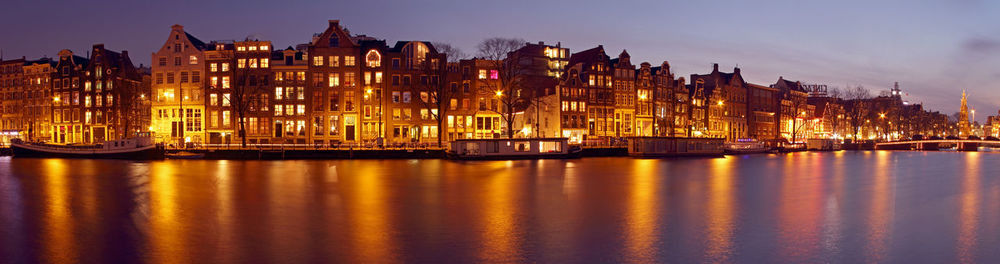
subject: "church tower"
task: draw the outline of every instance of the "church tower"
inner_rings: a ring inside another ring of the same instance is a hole
[[[965,90],[963,90],[959,115],[958,125],[960,136],[971,136],[971,128],[969,120],[969,110],[967,104],[967,96]]]

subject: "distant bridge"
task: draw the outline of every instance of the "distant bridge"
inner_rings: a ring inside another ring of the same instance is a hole
[[[956,149],[962,151],[976,151],[981,146],[1000,147],[1000,141],[973,139],[943,139],[939,140],[917,140],[876,143],[875,148],[878,150],[939,150],[943,147],[948,146],[956,146]]]

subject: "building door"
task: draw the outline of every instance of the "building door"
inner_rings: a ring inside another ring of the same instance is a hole
[[[278,138],[282,137],[283,132],[284,134],[283,126],[281,121],[276,121],[275,126],[274,133],[274,137]]]
[[[355,141],[356,127],[355,129],[356,123],[356,116],[345,116],[345,121],[344,119],[345,125],[344,124],[345,131],[345,140],[348,141]]]

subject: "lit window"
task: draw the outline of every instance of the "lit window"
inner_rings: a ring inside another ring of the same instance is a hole
[[[249,46],[249,51],[255,51],[257,50],[257,46]]]
[[[339,86],[339,74],[337,73],[333,73],[329,75],[329,81],[328,79],[329,85],[329,87],[334,87]]]
[[[260,50],[262,51],[266,51],[269,50],[269,46],[260,46]]]
[[[375,49],[369,51],[366,55],[366,63],[368,67],[378,67],[380,66],[381,56]]]
[[[499,78],[499,74],[497,70],[490,70],[490,79],[494,79],[495,80]]]
[[[258,68],[258,59],[254,58],[250,59],[249,58],[250,68]]]
[[[245,68],[246,66],[246,59],[238,59],[237,68]]]
[[[222,87],[223,89],[227,89],[230,88],[230,81],[228,76],[224,76],[223,78],[222,76]]]
[[[210,71],[213,72],[217,72],[218,68],[218,67],[217,63],[211,63],[210,66]]]
[[[211,79],[210,87],[213,88],[217,88],[218,82],[218,77],[216,76],[212,76]]]
[[[275,110],[274,115],[277,116],[281,116],[283,113],[283,105],[278,104],[280,105],[275,105]]]
[[[218,105],[218,98],[217,94],[213,94],[215,93],[211,94],[210,95],[210,104],[211,106],[215,106]]]
[[[228,93],[224,93],[222,97],[222,106],[229,106],[230,104],[230,94]]]
[[[321,56],[314,56],[313,59],[314,66],[323,66],[323,57]]]
[[[345,56],[344,59],[344,65],[347,66],[355,66],[355,57],[353,56]]]
[[[375,75],[375,83],[382,83],[382,72],[376,72]]]
[[[227,63],[222,63],[221,66],[221,71],[223,72],[227,72],[229,69],[229,64]]]
[[[483,69],[480,69],[479,72],[478,78],[481,79],[486,79],[487,77],[487,71]]]
[[[297,105],[296,106],[296,114],[299,115],[305,115],[305,105],[301,104]]]
[[[281,87],[276,87],[275,90],[275,99],[278,100],[282,100],[283,92],[283,88]]]
[[[237,51],[244,51],[247,49],[243,46],[239,46],[238,48],[237,46]]]
[[[260,67],[263,68],[269,68],[269,59],[267,58],[262,58],[260,62]]]
[[[337,56],[329,56],[329,66],[332,67],[338,67],[339,65],[339,57]]]
[[[194,65],[198,64],[198,60],[197,56],[191,55],[189,58],[189,64]]]

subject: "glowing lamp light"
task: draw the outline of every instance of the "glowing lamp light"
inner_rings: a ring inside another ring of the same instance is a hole
[[[498,98],[499,97],[503,95],[502,91],[498,90],[498,92],[497,90],[495,94]]]
[[[721,101],[721,100],[716,103],[720,106],[724,105],[724,101]]]
[[[56,96],[58,97],[54,97],[53,100],[55,102],[60,102],[60,97]]]

